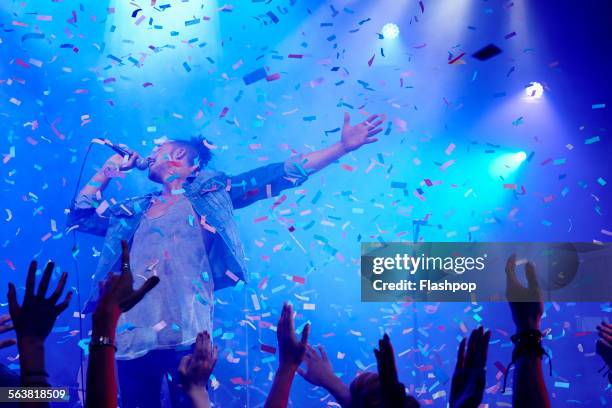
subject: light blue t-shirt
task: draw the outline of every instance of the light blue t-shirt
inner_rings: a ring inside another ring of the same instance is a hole
[[[138,358],[155,349],[169,349],[194,344],[198,332],[205,330],[212,334],[213,294],[213,280],[204,238],[208,232],[201,227],[200,220],[186,196],[181,196],[165,213],[155,218],[144,215],[135,233],[130,251],[130,262],[134,280],[134,287],[138,289],[149,276],[156,275],[160,278],[159,284],[139,303],[132,309],[121,316],[118,323],[116,339],[118,351],[115,358],[123,360]]]

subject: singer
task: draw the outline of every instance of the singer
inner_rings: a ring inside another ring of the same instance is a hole
[[[173,408],[181,405],[182,396],[176,384],[176,368],[181,358],[195,342],[197,333],[205,329],[212,334],[213,292],[235,284],[246,277],[243,249],[233,216],[233,210],[247,206],[259,200],[278,195],[282,190],[300,185],[313,173],[325,167],[347,153],[379,139],[373,137],[382,130],[383,116],[375,115],[351,127],[349,115],[345,113],[340,141],[324,149],[294,156],[284,162],[271,164],[232,177],[206,168],[212,154],[201,139],[168,141],[157,147],[146,160],[149,180],[162,185],[160,191],[109,205],[102,194],[113,175],[134,168],[143,161],[136,152],[126,156],[116,154],[110,157],[79,193],[70,210],[68,224],[78,226],[78,231],[106,236],[96,272],[93,278],[95,290],[85,306],[85,313],[91,312],[97,298],[97,283],[110,272],[120,270],[121,239],[130,242],[130,264],[136,287],[155,274],[161,282],[136,306],[121,316],[116,334],[110,335],[116,344],[122,407],[160,407],[160,384],[167,373]]]

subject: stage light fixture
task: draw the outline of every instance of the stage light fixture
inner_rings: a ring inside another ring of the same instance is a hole
[[[398,37],[399,33],[399,28],[396,24],[392,23],[388,23],[384,25],[382,29],[382,33],[385,39],[394,39]]]
[[[521,151],[515,154],[515,160],[519,163],[520,163],[526,160],[527,156],[526,152],[522,151]]]
[[[531,82],[525,89],[526,96],[530,98],[531,99],[538,99],[542,97],[544,92],[544,89],[542,85],[538,82]]]

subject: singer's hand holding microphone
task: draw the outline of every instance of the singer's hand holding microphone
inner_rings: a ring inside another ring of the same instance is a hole
[[[148,169],[151,159],[142,159],[137,152],[131,150],[124,145],[115,145],[107,140],[106,145],[117,153],[110,157],[105,163],[103,168],[109,168],[116,171],[126,171],[135,168],[142,170]],[[127,155],[127,161],[125,158]]]

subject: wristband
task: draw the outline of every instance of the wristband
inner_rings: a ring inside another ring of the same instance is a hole
[[[92,338],[92,339],[89,344],[89,348],[96,347],[110,347],[114,348],[115,352],[117,351],[117,348],[114,341],[111,337],[103,336],[97,336],[99,337]]]
[[[502,395],[505,391],[507,378],[507,375],[512,365],[516,365],[516,361],[520,358],[530,355],[535,354],[541,359],[545,355],[547,356],[549,361],[550,374],[552,377],[552,361],[550,355],[545,350],[542,345],[543,333],[536,329],[528,330],[517,333],[511,336],[511,340],[515,347],[512,354],[512,360],[506,369],[504,376]]]

